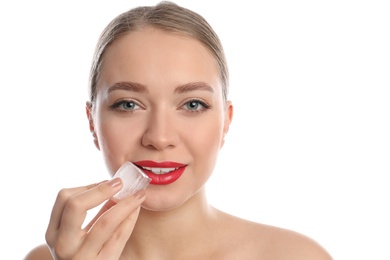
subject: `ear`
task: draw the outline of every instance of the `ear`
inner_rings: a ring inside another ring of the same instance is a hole
[[[95,145],[98,150],[100,150],[100,148],[98,138],[96,134],[95,129],[93,118],[93,112],[92,103],[90,102],[86,102],[86,113],[89,123],[89,127],[90,131],[92,134],[94,140],[93,140]]]
[[[225,141],[224,138],[227,133],[228,133],[230,125],[232,121],[233,115],[233,106],[231,101],[226,101],[225,108],[224,120],[223,137],[221,143],[221,147],[223,146]]]

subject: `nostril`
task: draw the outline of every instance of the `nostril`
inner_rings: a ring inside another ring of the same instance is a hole
[[[158,150],[163,150],[167,148],[176,146],[178,144],[179,140],[177,132],[165,124],[161,124],[157,125],[155,123],[153,128],[148,128],[143,135],[141,141],[143,146],[150,148],[152,148]]]

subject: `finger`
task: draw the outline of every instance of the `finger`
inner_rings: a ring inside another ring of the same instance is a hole
[[[135,210],[127,217],[125,219],[112,234],[109,239],[105,244],[103,248],[99,254],[99,258],[104,259],[119,259],[132,233],[135,226],[136,221],[137,221],[140,210],[140,206]]]
[[[83,244],[82,249],[85,253],[90,252],[100,252],[103,248],[114,232],[114,231],[118,229],[123,221],[127,218],[135,211],[137,211],[141,204],[145,198],[145,192],[143,191],[135,196],[130,196],[121,200],[117,204],[113,206],[107,211],[103,214],[100,217],[94,224],[91,228],[86,236]],[[131,234],[133,226],[131,229],[121,232],[125,232],[120,236],[123,240],[127,237],[126,232],[131,232],[128,234]],[[133,223],[134,225],[138,215],[137,212],[132,218],[134,219]],[[91,258],[95,256],[90,255]]]
[[[102,183],[94,187],[70,197],[66,202],[63,209],[60,226],[58,230],[58,234],[57,243],[68,246],[68,248],[77,248],[82,242],[83,237],[86,232],[82,230],[82,225],[85,219],[88,210],[97,206],[114,195],[122,187],[122,183],[120,179],[115,179],[109,182]]]
[[[108,200],[101,208],[96,215],[84,228],[84,230],[88,231],[93,225],[102,214],[108,210],[117,203],[111,200]]]
[[[81,193],[98,185],[100,183],[95,183],[97,184],[93,184],[86,186],[72,188],[62,189],[58,194],[51,213],[50,219],[46,233],[46,239],[49,244],[52,243],[55,238],[58,229],[60,225],[62,215],[65,203],[67,202],[69,198],[77,194]]]

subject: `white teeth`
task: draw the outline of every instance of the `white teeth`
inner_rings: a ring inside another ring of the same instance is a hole
[[[177,168],[162,168],[146,167],[142,167],[143,169],[153,172],[155,174],[165,174],[174,170],[179,169]]]

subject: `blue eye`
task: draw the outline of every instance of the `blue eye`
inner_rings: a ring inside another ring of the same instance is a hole
[[[191,100],[184,104],[184,108],[190,111],[198,112],[203,111],[209,108],[210,106],[204,102],[200,100],[194,99],[195,100]]]
[[[114,108],[121,110],[130,111],[135,110],[139,108],[139,105],[138,105],[133,101],[124,100],[120,100],[112,105],[111,107]]]
[[[133,110],[136,106],[137,105],[133,102],[131,101],[129,102],[124,102],[120,104],[120,107],[126,110]]]

